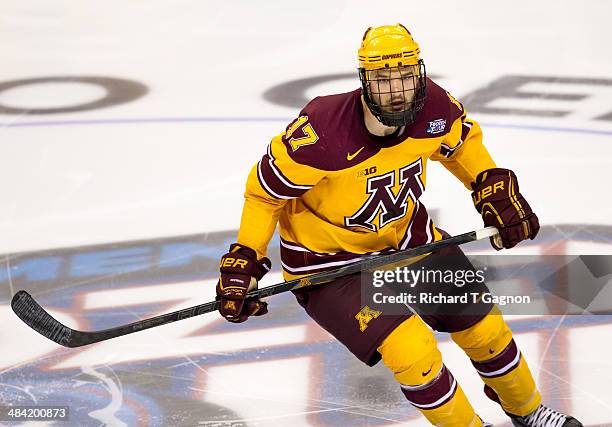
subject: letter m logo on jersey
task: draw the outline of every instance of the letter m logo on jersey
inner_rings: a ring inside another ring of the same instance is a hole
[[[368,199],[356,213],[349,217],[345,217],[345,225],[365,228],[371,231],[377,231],[389,223],[406,215],[407,211],[407,202],[409,197],[415,203],[424,191],[424,185],[421,179],[422,169],[422,162],[421,158],[409,165],[399,169],[399,182],[401,186],[396,196],[392,190],[395,185],[396,172],[394,171],[367,179],[366,191],[370,195]],[[378,224],[373,223],[378,214]]]

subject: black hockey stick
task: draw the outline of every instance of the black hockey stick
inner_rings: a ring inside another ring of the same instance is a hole
[[[217,310],[219,306],[219,301],[214,301],[113,328],[97,331],[80,331],[72,329],[62,324],[41,307],[28,292],[21,290],[14,295],[11,303],[11,307],[18,317],[36,332],[61,345],[68,347],[78,347],[110,339]],[[287,281],[250,292],[247,296],[262,298],[300,288],[324,283],[334,279],[394,263],[441,249],[449,246],[467,243],[496,235],[497,231],[493,226],[466,233],[417,247],[384,255],[367,257],[355,262],[334,270],[314,274],[304,278]]]

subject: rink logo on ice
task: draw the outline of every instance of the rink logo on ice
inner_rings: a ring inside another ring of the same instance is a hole
[[[429,128],[427,129],[427,133],[432,134],[436,134],[440,133],[444,131],[446,126],[446,120],[444,119],[437,119],[429,122]]]
[[[8,268],[0,269],[0,283],[8,289],[9,280],[18,288],[26,288],[36,282],[38,289],[52,289],[56,287],[81,283],[85,277],[95,282],[111,276],[116,285],[123,282],[132,283],[144,280],[154,281],[161,276],[181,275],[184,280],[211,274],[216,276],[221,256],[235,239],[234,230],[162,239],[154,239],[111,244],[107,244],[25,253],[12,256]],[[279,262],[276,255],[271,257],[276,266]],[[271,245],[277,246],[277,236]]]
[[[459,98],[465,100],[467,108],[472,113],[544,118],[548,121],[552,118],[561,119],[574,113],[583,113],[590,120],[612,122],[612,112],[609,108],[610,103],[602,97],[612,85],[612,80],[596,77],[583,77],[512,75],[502,75],[491,81],[483,82],[483,86],[466,93],[460,94]],[[354,78],[353,72],[301,78],[280,83],[268,89],[263,95],[266,100],[274,104],[296,108],[301,108],[310,101],[310,91],[313,87],[338,80]],[[502,107],[495,101],[509,99],[546,99],[553,101],[556,94],[564,101],[556,105],[550,101],[548,107],[543,106],[537,109],[517,106]],[[567,98],[567,91],[562,89],[563,85],[571,86],[580,85],[580,92],[572,92],[571,98]],[[449,95],[449,99],[463,113],[463,107],[456,99]],[[532,86],[535,82],[542,90],[534,90]],[[439,75],[429,76],[436,79],[444,76]]]

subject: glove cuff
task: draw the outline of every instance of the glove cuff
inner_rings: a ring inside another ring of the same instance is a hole
[[[255,267],[252,272],[251,272],[258,282],[266,273],[270,271],[271,267],[271,262],[268,257],[264,257],[258,260],[257,257],[256,251],[251,248],[247,246],[241,245],[237,243],[233,243],[230,247],[229,253],[237,253],[242,255],[249,260],[253,262],[253,266]]]
[[[476,176],[475,181],[470,184],[473,190],[475,190],[479,187],[486,181],[492,178],[502,176],[510,177],[510,179],[517,183],[516,191],[518,192],[518,187],[517,179],[515,174],[512,170],[503,168],[491,168],[481,172]]]

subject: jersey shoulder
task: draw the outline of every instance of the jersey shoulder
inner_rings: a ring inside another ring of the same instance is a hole
[[[428,78],[427,81],[426,98],[424,107],[418,115],[415,121],[411,126],[411,136],[414,138],[429,138],[442,136],[449,133],[454,122],[465,114],[464,106],[458,101],[447,91],[437,84],[432,80]]]
[[[346,157],[360,148],[359,141],[353,136],[360,131],[362,119],[357,103],[360,102],[360,89],[350,92],[317,97],[308,103],[300,112],[299,116],[290,123],[282,136],[282,140],[288,155],[295,162],[328,171],[340,170],[349,166]]]

